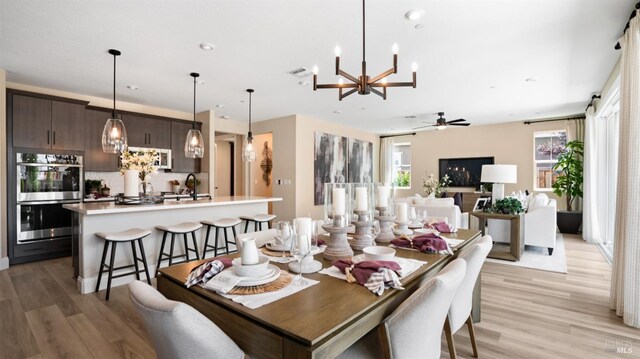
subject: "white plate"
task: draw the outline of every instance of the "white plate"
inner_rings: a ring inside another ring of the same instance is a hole
[[[441,234],[436,230],[434,229],[426,229],[422,228],[424,229],[415,229],[414,232],[420,234],[426,234],[433,233],[437,235]]]
[[[278,279],[281,273],[280,268],[270,263],[269,267],[269,271],[264,276],[258,277],[247,278],[243,280],[236,284],[236,286],[243,287],[260,285],[269,283],[274,281]]]
[[[356,263],[368,260],[366,259],[364,254],[359,254],[354,256],[353,255],[352,260],[355,264]],[[394,257],[395,258],[386,260],[387,261],[394,261],[398,262],[394,259],[396,259],[395,255]]]
[[[269,250],[276,251],[281,251],[279,252],[285,251],[289,251],[290,249],[290,245],[282,244],[284,245],[277,245],[272,243],[268,243],[264,246]]]

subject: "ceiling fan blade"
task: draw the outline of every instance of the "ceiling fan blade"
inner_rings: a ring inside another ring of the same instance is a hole
[[[448,123],[448,125],[455,126],[468,126],[471,124],[469,123]]]
[[[432,126],[434,125],[429,124],[427,125],[425,125],[417,127],[412,128],[412,130],[415,130],[425,128]]]
[[[451,121],[446,122],[450,124],[452,123],[463,122],[467,120],[460,118],[462,119],[451,120],[453,121]]]

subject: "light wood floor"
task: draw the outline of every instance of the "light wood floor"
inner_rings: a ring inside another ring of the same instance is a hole
[[[560,274],[489,263],[484,265],[482,281],[482,322],[476,325],[480,358],[640,358],[640,330],[627,327],[608,307],[609,283],[611,270],[596,248],[578,239],[565,236],[565,245],[567,249],[568,274]],[[78,293],[71,278],[70,257],[54,260],[13,266],[0,273],[0,358],[153,358],[155,354],[131,304],[125,286],[112,289],[110,302],[104,302],[104,293],[83,295]],[[467,333],[464,327],[455,336],[459,358],[471,358],[471,351]],[[615,354],[616,346],[631,347],[633,354]],[[443,358],[448,358],[447,347],[443,344]]]

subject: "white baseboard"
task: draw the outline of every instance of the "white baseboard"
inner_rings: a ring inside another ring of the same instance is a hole
[[[0,258],[0,270],[4,270],[8,268],[9,268],[9,258],[7,257],[4,257]]]

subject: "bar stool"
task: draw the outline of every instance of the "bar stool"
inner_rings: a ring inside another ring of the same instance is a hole
[[[136,228],[114,233],[96,233],[96,236],[105,240],[105,245],[103,251],[97,283],[95,292],[99,292],[101,278],[105,269],[108,269],[108,279],[106,297],[107,302],[109,299],[112,279],[129,275],[135,274],[137,280],[140,280],[140,273],[144,271],[146,275],[148,284],[151,284],[146,258],[142,241],[143,238],[149,235],[152,231]],[[133,264],[118,267],[114,267],[114,263],[117,243],[129,242],[131,244],[133,259]],[[135,271],[113,275],[114,270],[126,269],[134,267]],[[105,262],[108,250],[111,243],[111,252],[109,266]],[[141,257],[139,259],[136,251],[135,242],[137,242],[140,250]],[[138,261],[142,262],[145,270],[139,270]]]
[[[273,214],[258,214],[253,216],[242,216],[239,218],[245,221],[245,227],[244,232],[246,233],[248,229],[250,222],[254,222],[254,231],[263,230],[262,225],[263,223],[267,223],[268,229],[272,228],[271,227],[271,221],[277,216]],[[258,228],[259,225],[259,230]]]
[[[229,248],[230,243],[235,244],[237,249],[236,238],[237,234],[236,233],[235,226],[241,223],[241,220],[238,218],[223,218],[218,220],[210,221],[202,221],[201,223],[207,226],[206,238],[203,250],[202,258],[205,258],[206,252],[214,251],[214,256],[218,256],[218,249],[223,249],[218,247],[218,239],[219,229],[223,229],[224,234],[225,238],[225,252],[226,254],[230,253]],[[214,246],[209,245],[208,243],[210,231],[213,226],[215,229],[215,240]],[[233,234],[233,242],[229,241],[227,231],[231,227]]]
[[[200,223],[192,222],[186,222],[170,226],[156,226],[157,229],[164,232],[156,269],[159,269],[162,261],[168,259],[170,267],[173,263],[173,259],[185,257],[185,260],[177,263],[190,262],[189,252],[195,252],[195,260],[200,260],[197,248],[198,248],[196,240],[195,232],[203,227]],[[178,255],[174,255],[174,249],[175,235],[177,234],[182,234],[185,249],[184,254]],[[171,236],[170,248],[169,253],[165,253],[164,250],[167,236],[170,232]],[[193,248],[189,248],[187,236],[188,233],[191,233],[193,244]]]

